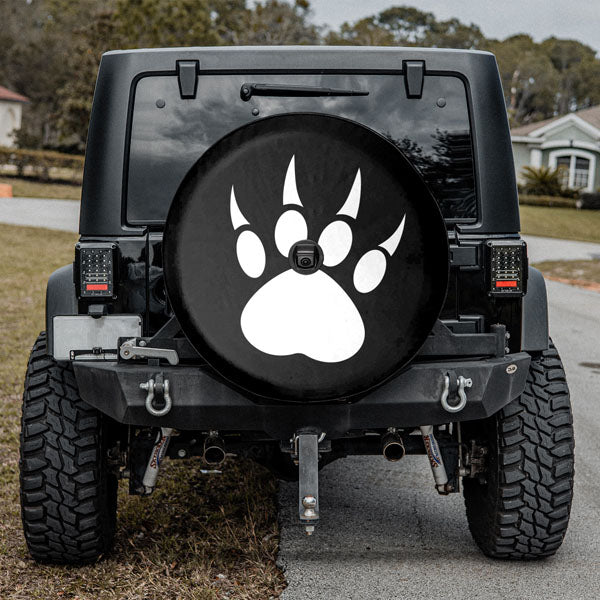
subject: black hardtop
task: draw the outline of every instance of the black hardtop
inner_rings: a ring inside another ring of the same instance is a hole
[[[130,133],[135,86],[140,79],[151,75],[176,76],[179,61],[198,60],[199,75],[234,72],[259,73],[374,73],[403,74],[405,61],[424,61],[425,75],[453,75],[461,78],[465,85],[469,109],[479,215],[476,223],[456,224],[457,230],[466,235],[509,235],[519,232],[518,201],[510,135],[501,84],[495,57],[488,52],[438,49],[379,47],[272,46],[268,47],[220,47],[131,50],[106,52],[102,57],[95,92],[87,144],[80,222],[80,235],[113,237],[142,234],[145,228],[127,224],[125,205]]]

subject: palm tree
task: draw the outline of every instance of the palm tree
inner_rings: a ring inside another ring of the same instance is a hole
[[[521,173],[523,181],[523,193],[534,195],[559,196],[572,196],[574,191],[563,188],[563,179],[560,170],[542,166],[538,168],[527,166],[523,168]]]

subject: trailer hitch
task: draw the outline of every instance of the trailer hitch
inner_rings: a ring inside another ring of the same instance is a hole
[[[319,500],[318,477],[319,453],[319,443],[323,441],[325,434],[319,434],[311,432],[299,432],[291,439],[292,455],[298,465],[299,475],[299,518],[301,523],[305,528],[306,534],[311,536],[319,519]]]

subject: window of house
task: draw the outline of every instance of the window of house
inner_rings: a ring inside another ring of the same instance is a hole
[[[556,159],[556,167],[559,173],[560,178],[562,187],[569,187],[570,168],[571,156],[561,156]]]
[[[556,157],[556,168],[559,172],[561,180],[561,184],[565,187],[577,189],[582,188],[587,188],[589,184],[590,170],[590,161],[589,159],[573,155],[564,155]]]
[[[573,188],[585,188],[588,186],[589,174],[590,162],[588,159],[579,157],[573,157],[575,160],[575,166],[573,176]]]

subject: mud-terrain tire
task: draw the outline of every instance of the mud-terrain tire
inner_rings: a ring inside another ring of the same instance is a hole
[[[550,340],[549,350],[533,356],[524,393],[491,418],[468,426],[469,439],[480,439],[488,447],[486,480],[464,479],[464,493],[468,524],[475,542],[486,555],[495,558],[518,560],[537,559],[554,555],[562,543],[568,525],[573,492],[574,462],[574,445],[573,424],[569,392],[562,363],[555,347]]]
[[[110,472],[107,463],[107,420],[102,414],[85,403],[79,396],[77,385],[71,364],[57,362],[46,354],[46,333],[41,333],[32,350],[27,369],[23,401],[20,461],[20,475],[21,509],[25,539],[32,557],[41,563],[84,564],[95,560],[111,548],[115,532],[117,481],[116,475]]]

